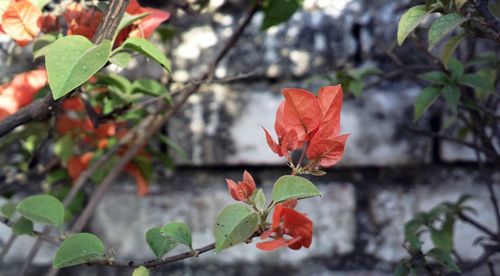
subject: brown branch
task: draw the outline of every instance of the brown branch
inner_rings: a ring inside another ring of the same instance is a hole
[[[487,154],[493,154],[491,151],[474,143],[469,142],[465,141],[452,137],[441,134],[419,129],[409,128],[405,128],[408,130],[416,134],[422,135],[448,141],[459,144],[469,147],[473,149],[477,149]]]
[[[476,0],[475,2],[475,6],[478,11],[483,18],[485,19],[486,23],[487,26],[494,30],[499,36],[500,32],[500,20],[495,17],[491,12],[488,7],[488,1],[486,0]]]
[[[458,216],[461,220],[470,224],[476,228],[484,233],[489,235],[491,238],[496,240],[497,239],[497,235],[492,231],[485,226],[475,220],[467,215],[463,213],[459,213]]]
[[[500,252],[500,246],[498,245],[483,245],[484,249],[484,251],[482,255],[475,260],[460,267],[461,271],[464,272],[470,271],[482,265],[487,262],[488,262],[489,258],[496,253]]]
[[[172,256],[164,258],[145,261],[141,262],[133,261],[109,260],[108,259],[102,260],[93,261],[86,264],[93,265],[97,265],[117,267],[129,267],[133,268],[137,267],[142,266],[149,268],[153,268],[158,266],[167,264],[193,257],[198,257],[199,255],[212,250],[215,249],[215,243],[212,243],[205,246],[196,249]]]

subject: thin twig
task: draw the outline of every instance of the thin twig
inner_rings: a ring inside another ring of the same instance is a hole
[[[456,138],[441,134],[419,129],[409,128],[405,128],[408,130],[416,134],[427,136],[440,139],[445,140],[459,144],[464,145],[473,149],[477,149],[487,154],[492,154],[489,150],[473,143],[461,140]]]
[[[151,268],[175,262],[189,258],[193,257],[197,257],[202,254],[211,250],[215,249],[215,243],[212,243],[205,246],[196,249],[191,251],[189,251],[176,255],[160,259],[149,260],[142,262],[132,261],[110,260],[104,259],[106,260],[100,260],[94,261],[87,263],[90,265],[97,265],[119,267],[130,267],[134,268],[136,267],[143,266],[149,268]]]
[[[459,213],[458,216],[461,220],[470,224],[476,228],[484,233],[489,235],[492,239],[496,240],[497,236],[496,234],[485,226],[475,220],[467,215],[463,213]]]

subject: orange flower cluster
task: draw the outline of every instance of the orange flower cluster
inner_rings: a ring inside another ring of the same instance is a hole
[[[31,71],[16,75],[11,82],[4,84],[0,86],[0,120],[1,120],[10,115],[32,102],[34,95],[47,84],[47,72],[43,69],[37,69]]]
[[[59,31],[59,23],[58,19],[54,14],[48,13],[44,15],[40,9],[29,0],[11,0],[5,11],[0,18],[0,34],[8,34],[21,48],[34,40],[40,32],[44,32]],[[170,13],[161,10],[150,8],[140,6],[137,0],[131,0],[127,7],[126,12],[132,15],[147,14],[144,18],[136,21],[129,27],[121,31],[117,38],[115,45],[117,46],[123,42],[127,37],[134,37],[149,38],[157,27],[163,22],[169,19]],[[67,35],[81,35],[91,39],[94,35],[103,17],[103,13],[94,7],[86,8],[81,4],[77,2],[73,2],[67,6],[63,16],[68,26]]]
[[[281,156],[289,158],[289,152],[304,147],[307,143],[306,154],[308,159],[318,165],[324,167],[329,167],[334,165],[341,160],[344,150],[345,144],[349,134],[340,135],[340,115],[343,99],[343,93],[340,85],[334,86],[326,86],[319,89],[317,97],[310,92],[302,89],[294,88],[287,88],[283,89],[283,94],[285,99],[278,108],[274,127],[278,137],[277,144],[265,128],[266,139],[268,144],[272,151]]]
[[[64,113],[58,116],[56,120],[56,130],[61,135],[71,135],[74,140],[80,141],[86,146],[92,148],[104,149],[108,144],[109,138],[115,137],[119,138],[124,136],[127,130],[120,123],[114,122],[101,124],[96,128],[94,128],[91,121],[85,114],[85,109],[83,104],[79,97],[72,97],[63,101],[63,107]],[[80,155],[74,155],[68,160],[67,167],[68,173],[74,182],[77,180],[83,171],[87,169],[90,164],[94,154],[93,152],[86,152]],[[137,166],[132,161],[125,166],[125,171],[136,179],[137,191],[139,196],[145,196],[148,191],[148,184],[145,177]],[[139,154],[144,157],[148,158],[150,157],[144,153]],[[122,150],[119,154],[124,152]]]
[[[313,222],[304,215],[294,210],[298,200],[290,200],[276,206],[274,210],[271,229],[266,231],[261,234],[261,239],[266,239],[271,238],[274,240],[259,243],[255,246],[261,250],[270,251],[278,249],[282,247],[288,247],[292,249],[297,250],[302,247],[309,248],[312,242]],[[288,235],[291,238],[287,238]]]

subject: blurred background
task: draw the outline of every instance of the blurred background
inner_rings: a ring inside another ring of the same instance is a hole
[[[486,183],[500,184],[500,170],[494,165],[479,170],[475,151],[465,146],[429,135],[443,126],[443,106],[439,103],[415,123],[413,105],[425,82],[415,76],[432,68],[425,53],[410,41],[399,48],[396,43],[397,24],[402,13],[418,1],[394,0],[304,0],[303,8],[287,22],[261,32],[262,12],[258,12],[240,40],[216,70],[216,77],[226,81],[206,84],[168,124],[164,131],[185,153],[174,154],[175,170],[156,165],[151,183],[149,196],[137,198],[132,179],[124,177],[107,193],[95,212],[88,229],[100,237],[108,247],[114,249],[117,259],[148,259],[154,257],[143,238],[147,229],[171,221],[184,221],[192,228],[194,248],[211,243],[213,222],[219,211],[232,202],[225,183],[225,178],[240,179],[245,168],[253,175],[257,183],[269,196],[274,180],[290,171],[284,159],[278,157],[268,148],[262,128],[273,129],[276,108],[283,99],[280,90],[285,87],[299,87],[314,92],[321,86],[343,82],[345,95],[341,119],[342,133],[350,133],[343,160],[322,177],[309,177],[322,191],[323,197],[301,202],[296,209],[308,214],[314,223],[313,243],[310,249],[296,251],[283,249],[271,253],[258,251],[253,243],[240,245],[217,255],[213,252],[154,270],[155,275],[391,275],[396,263],[408,254],[404,248],[404,223],[420,211],[425,211],[446,200],[457,200],[463,193],[476,196],[470,203],[477,211],[477,220],[487,226],[495,227],[494,211],[488,198]],[[167,37],[172,41],[161,45],[173,62],[173,81],[182,84],[201,75],[232,32],[248,6],[249,1],[227,0],[210,0],[202,13],[194,13],[178,8],[184,1],[151,1],[139,1],[144,5],[176,12],[154,38],[160,43]],[[482,253],[482,247],[473,244],[479,232],[469,225],[457,221],[454,238],[456,250],[463,259],[473,259]],[[1,275],[15,275],[34,240],[24,236],[17,239],[0,268]],[[133,79],[144,77],[163,78],[162,68],[139,58],[129,69],[112,69]],[[102,267],[78,267],[63,271],[65,275],[124,275],[129,271]],[[50,265],[56,247],[45,243],[34,261],[33,275],[38,275]],[[1,69],[3,76],[29,65],[31,57],[21,58],[12,67]],[[494,50],[498,58],[498,49],[478,39],[463,46]],[[5,240],[11,232],[6,226],[0,224],[0,239]],[[472,275],[485,275],[486,265],[468,273]],[[457,129],[452,126],[445,130],[452,134]],[[423,248],[432,246],[429,242],[424,242]]]

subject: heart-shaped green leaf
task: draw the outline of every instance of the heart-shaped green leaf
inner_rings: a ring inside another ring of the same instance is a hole
[[[56,198],[50,195],[36,195],[25,198],[17,205],[16,209],[20,214],[34,222],[36,222],[49,225],[60,226],[63,224],[64,218],[64,207],[62,203]]]
[[[122,68],[126,68],[132,58],[132,57],[129,53],[125,52],[120,52],[113,54],[109,59],[110,62]]]
[[[71,35],[59,39],[52,43],[45,53],[45,61],[48,74],[48,82],[53,94],[54,99],[59,99],[86,81],[91,77],[105,65],[110,55],[112,46],[111,41],[107,40],[98,45],[95,45],[85,37],[77,35]]]
[[[188,226],[187,224],[179,222],[175,222],[164,225],[161,229],[159,233],[170,239],[177,241],[177,242],[185,245],[192,249],[192,238],[191,231]]]
[[[279,203],[285,201],[289,199],[299,199],[317,196],[321,196],[320,192],[314,184],[308,180],[298,176],[286,175],[279,178],[275,183],[273,189],[272,195],[274,203]]]
[[[166,254],[177,246],[178,242],[165,236],[160,233],[161,227],[155,227],[147,231],[146,236],[146,240],[150,248],[153,252],[157,258],[159,258]]]
[[[431,86],[426,88],[425,88],[417,98],[414,105],[414,121],[417,121],[423,114],[435,101],[439,96],[441,93],[441,88]]]
[[[116,53],[122,49],[129,49],[134,50],[154,60],[163,66],[166,70],[171,71],[171,63],[167,58],[154,44],[147,40],[142,38],[128,38],[122,45],[119,49],[115,50]]]
[[[149,268],[148,270],[147,268],[143,266],[139,266],[138,268],[134,269],[133,274],[132,272],[132,276],[150,276]]]
[[[251,237],[257,228],[260,219],[259,214],[253,211],[246,206],[241,204],[234,204],[224,208],[217,218],[214,228],[214,233],[216,244],[215,250],[218,253],[225,249],[236,245],[245,241]]]
[[[13,225],[12,228],[12,232],[16,235],[32,235],[33,233],[33,223],[32,221],[25,218],[26,217],[22,217],[16,221]]]
[[[16,204],[9,202],[8,202],[1,206],[0,211],[1,215],[8,219],[12,219],[11,218],[14,213],[16,209]]]
[[[73,235],[66,239],[57,250],[53,263],[53,268],[60,268],[72,266],[85,263],[96,260],[99,260],[105,258],[105,248],[101,240],[96,236],[90,233],[80,233]]]

